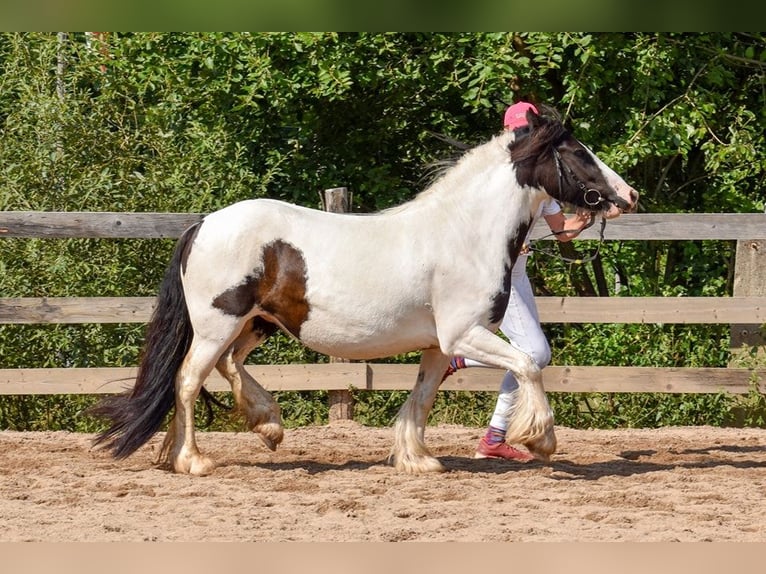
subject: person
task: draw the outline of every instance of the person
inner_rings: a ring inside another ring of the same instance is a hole
[[[529,354],[541,369],[549,364],[551,356],[550,347],[541,326],[531,284],[526,272],[526,265],[529,254],[529,233],[525,245],[512,270],[510,299],[499,328],[512,344]],[[513,374],[508,370],[503,378],[495,408],[487,428],[476,449],[475,458],[497,458],[525,462],[535,458],[530,453],[516,448],[505,442],[507,426],[506,415],[512,403],[512,394],[519,386]],[[569,217],[565,216],[559,205],[552,197],[541,203],[530,230],[541,216],[561,243],[570,241],[591,223],[591,213],[579,210]],[[526,111],[530,110],[536,114],[540,113],[532,103],[518,101],[507,109],[504,118],[504,129],[509,130],[519,130],[527,126]],[[459,369],[467,367],[485,367],[490,366],[471,359],[457,356],[452,358],[444,377],[445,379]]]

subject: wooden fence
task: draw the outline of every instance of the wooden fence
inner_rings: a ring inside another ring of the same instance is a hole
[[[737,246],[733,297],[613,297],[609,298],[537,297],[542,323],[715,323],[732,325],[733,348],[743,341],[751,341],[766,319],[766,214],[628,214],[610,222],[605,229],[605,240],[734,240]],[[543,371],[546,391],[590,392],[747,393],[755,383],[761,392],[766,392],[766,368],[683,368],[566,366],[552,365]],[[0,238],[177,238],[186,227],[202,218],[201,214],[156,213],[0,212]],[[346,362],[332,362],[325,364],[309,364],[248,366],[248,370],[269,390],[346,390],[350,388],[374,390],[410,389],[416,377],[417,365]],[[146,323],[155,303],[152,297],[0,298],[0,324],[85,323]],[[135,375],[135,367],[103,368],[0,369],[0,394],[84,394],[117,392],[131,385]],[[492,369],[464,369],[446,380],[443,390],[498,390],[499,373]],[[215,372],[206,384],[213,391],[229,389],[225,381]],[[598,239],[596,225],[582,234],[580,239]],[[533,230],[537,239],[547,232],[543,224]]]

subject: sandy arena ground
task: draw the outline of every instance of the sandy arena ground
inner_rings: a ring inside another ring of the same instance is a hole
[[[126,461],[113,461],[105,452],[90,449],[91,435],[0,431],[0,541],[72,542],[77,541],[349,541],[766,541],[766,429],[724,429],[708,427],[599,431],[558,428],[559,450],[550,465],[473,459],[473,449],[483,430],[456,426],[428,427],[425,441],[448,469],[447,473],[415,476],[400,474],[384,463],[392,441],[391,428],[368,428],[347,420],[323,426],[287,430],[284,442],[274,454],[263,447],[257,437],[246,433],[199,433],[200,448],[220,464],[213,475],[199,478],[172,474],[151,464],[163,436],[158,435]]]

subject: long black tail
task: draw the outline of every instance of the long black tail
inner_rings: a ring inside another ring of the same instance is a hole
[[[120,459],[128,457],[149,440],[160,428],[175,402],[175,377],[190,347],[193,333],[181,281],[182,264],[199,227],[199,223],[187,229],[179,240],[167,269],[158,295],[157,304],[147,328],[146,337],[133,389],[122,394],[106,397],[90,410],[91,414],[111,420],[112,426],[95,438],[94,444],[102,445],[111,450],[114,457]]]

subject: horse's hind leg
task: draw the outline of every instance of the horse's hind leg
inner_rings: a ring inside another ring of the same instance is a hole
[[[171,464],[175,472],[196,475],[209,474],[216,466],[211,459],[201,454],[196,442],[194,423],[194,405],[203,384],[222,352],[220,342],[203,339],[196,334],[190,348],[176,376],[175,384],[176,394],[176,409],[160,453],[159,461],[166,460]]]
[[[265,340],[276,330],[276,326],[259,318],[255,318],[247,323],[241,333],[217,362],[216,369],[230,383],[238,410],[244,417],[249,428],[257,434],[269,449],[274,450],[282,440],[284,431],[280,413],[280,408],[271,395],[245,370],[244,362],[251,351]]]
[[[424,436],[427,419],[450,359],[437,349],[428,349],[423,352],[416,384],[398,413],[394,428],[394,443],[389,459],[397,470],[412,473],[439,472],[444,470],[442,464],[433,456],[425,445]]]

